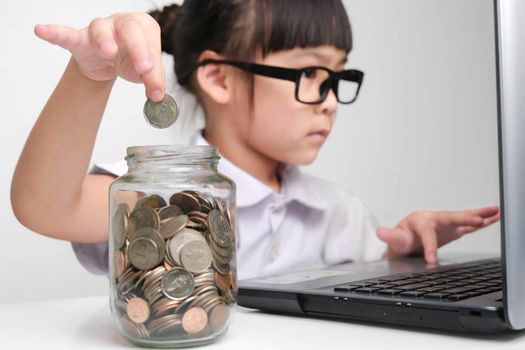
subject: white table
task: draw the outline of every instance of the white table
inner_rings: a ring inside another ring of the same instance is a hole
[[[501,336],[464,336],[453,333],[446,333],[385,326],[269,314],[239,307],[227,334],[216,343],[202,348],[209,349],[363,349],[439,349],[443,350],[462,349],[525,349],[525,331]],[[105,296],[35,302],[0,304],[0,348],[7,350],[22,349],[26,350],[37,349],[76,349],[113,349],[134,348],[116,332],[110,313],[108,300]]]

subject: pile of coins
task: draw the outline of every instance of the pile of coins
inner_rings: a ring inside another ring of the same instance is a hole
[[[219,197],[209,196],[196,191],[185,190],[171,195],[168,201],[156,194],[146,196],[137,201],[132,211],[125,202],[117,205],[112,216],[111,227],[113,253],[112,280],[114,292],[112,306],[117,313],[123,331],[130,336],[139,339],[163,339],[201,337],[218,332],[226,326],[231,308],[236,299],[234,234],[231,226],[232,218]]]

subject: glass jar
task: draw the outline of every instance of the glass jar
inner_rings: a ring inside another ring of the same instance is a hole
[[[133,344],[148,347],[183,347],[211,343],[226,331],[236,303],[237,290],[236,275],[236,217],[235,186],[234,182],[218,172],[217,165],[220,158],[214,146],[148,146],[127,148],[128,172],[113,182],[110,188],[109,208],[110,212],[109,242],[110,274],[110,305],[113,318],[121,334]]]

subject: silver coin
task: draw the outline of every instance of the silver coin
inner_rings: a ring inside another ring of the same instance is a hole
[[[131,234],[134,231],[144,228],[148,228],[159,229],[160,221],[157,212],[153,208],[146,206],[142,206],[134,209],[131,213],[129,217],[129,222]]]
[[[181,215],[185,214],[184,213],[178,206],[173,205],[169,205],[164,207],[159,210],[158,214],[161,222],[172,218]]]
[[[193,273],[199,273],[204,271],[208,269],[212,262],[212,255],[210,249],[205,241],[199,241],[195,240],[187,243],[181,248],[180,255],[180,259],[184,267],[188,270]]]
[[[233,244],[227,247],[222,247],[219,245],[212,239],[208,236],[207,240],[210,247],[213,253],[214,257],[218,257],[219,259],[218,260],[224,263],[224,264],[229,263],[232,258],[234,249],[234,248]]]
[[[184,228],[173,237],[169,242],[169,252],[174,261],[179,265],[181,265],[180,256],[180,252],[184,244],[194,240],[206,241],[202,234],[195,230],[187,228]]]
[[[228,220],[224,214],[218,210],[212,210],[208,215],[208,226],[213,240],[221,246],[226,247],[231,245],[233,241],[232,232],[231,228],[229,224]]]
[[[113,216],[112,221],[112,232],[114,245],[114,249],[120,249],[124,246],[126,237],[126,232],[128,221],[128,212],[129,208],[127,204],[121,202],[118,206]]]
[[[178,117],[179,113],[179,109],[177,104],[174,98],[167,94],[166,94],[164,100],[158,103],[148,99],[145,103],[143,111],[145,118],[150,125],[157,128],[166,128],[174,124]]]
[[[148,270],[152,268],[158,264],[159,258],[159,250],[154,240],[146,237],[139,237],[131,242],[128,251],[129,259],[131,263],[135,267],[140,270]]]
[[[201,207],[200,203],[197,197],[190,193],[184,191],[182,192],[178,192],[171,196],[169,201],[171,205],[175,205],[181,208],[184,213],[188,213],[193,210],[201,211]]]
[[[163,294],[170,299],[175,300],[180,300],[184,299],[188,297],[192,294],[194,287],[194,280],[192,274],[184,269],[175,267],[165,273],[161,280],[161,289]]]
[[[172,237],[184,228],[188,222],[188,216],[184,215],[180,215],[169,219],[161,225],[159,232],[164,239],[168,239]]]
[[[154,209],[159,209],[167,206],[167,205],[166,201],[160,196],[155,194],[154,195],[150,195],[142,198],[135,204],[135,208],[138,208],[143,206],[147,206]]]
[[[154,241],[156,246],[157,246],[159,259],[156,263],[161,263],[164,257],[166,243],[162,237],[159,232],[154,229],[148,228],[144,228],[134,232],[131,238],[133,241],[137,239],[142,237],[150,239]]]
[[[217,259],[213,259],[212,264],[215,269],[221,274],[223,275],[227,275],[229,273],[230,269],[230,268],[229,264],[224,264],[220,263]]]

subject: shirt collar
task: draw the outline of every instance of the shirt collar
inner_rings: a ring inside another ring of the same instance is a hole
[[[295,201],[306,207],[321,210],[328,208],[328,202],[319,194],[308,180],[308,177],[301,172],[297,166],[289,165],[285,165],[280,169],[281,179],[281,192],[277,193],[271,188],[243,170],[221,155],[221,160],[219,161],[218,168],[221,173],[231,178],[236,183],[236,198],[238,207],[248,207],[258,203],[273,195],[282,197],[283,201]],[[210,145],[202,135],[202,130],[197,132],[192,138],[191,143],[197,145]]]

